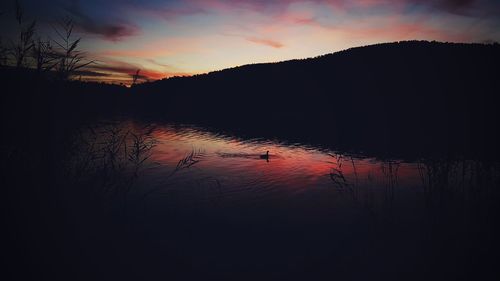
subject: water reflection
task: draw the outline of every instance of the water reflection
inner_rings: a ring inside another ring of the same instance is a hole
[[[356,198],[360,190],[369,186],[381,186],[386,189],[385,181],[388,181],[389,189],[393,189],[397,183],[398,174],[403,176],[402,184],[406,187],[411,187],[418,182],[418,170],[416,164],[400,162],[386,162],[339,154],[332,151],[295,144],[288,144],[275,141],[259,140],[255,139],[247,140],[218,135],[202,130],[189,127],[167,126],[157,127],[153,135],[157,142],[157,146],[153,148],[151,161],[156,164],[149,167],[148,177],[152,185],[162,185],[162,179],[167,178],[178,165],[180,159],[185,159],[186,155],[194,155],[196,159],[191,161],[189,168],[176,175],[175,179],[169,178],[168,186],[163,191],[177,190],[179,194],[194,186],[203,186],[205,181],[210,188],[214,182],[220,191],[213,195],[222,200],[239,199],[266,199],[294,196],[312,192],[352,192]],[[269,158],[264,160],[261,156],[269,150]]]
[[[127,186],[126,191],[136,198],[162,198],[165,204],[202,204],[215,201],[226,203],[233,201],[248,203],[259,201],[310,200],[311,196],[333,204],[345,204],[352,203],[375,209],[392,205],[396,197],[401,205],[416,207],[423,203],[433,205],[437,199],[441,205],[450,196],[468,196],[480,186],[483,194],[498,182],[498,164],[467,160],[424,160],[416,162],[407,162],[400,160],[385,160],[345,154],[327,149],[263,139],[244,139],[212,132],[199,128],[174,124],[160,125],[146,125],[134,122],[101,124],[92,128],[80,137],[80,158],[85,158],[88,162],[75,161],[73,169],[80,174],[90,167],[97,169],[108,185],[119,186],[116,182],[127,173],[134,175],[134,188]],[[114,179],[111,171],[124,170]],[[89,165],[88,158],[97,159],[97,164]],[[125,164],[132,164],[128,170]]]
[[[168,125],[145,125],[134,121],[93,127],[95,141],[85,141],[83,156],[88,155],[89,147],[97,148],[97,165],[76,165],[81,172],[84,167],[96,174],[89,183],[123,192],[129,216],[127,222],[142,246],[159,255],[171,255],[172,261],[188,256],[192,272],[225,272],[234,277],[243,272],[285,272],[293,275],[304,268],[317,268],[320,275],[331,265],[364,279],[393,264],[391,271],[408,273],[445,272],[450,277],[460,277],[466,270],[470,257],[485,255],[485,249],[496,242],[495,233],[499,197],[500,167],[497,162],[459,159],[425,159],[415,162],[391,159],[379,159],[347,154],[328,149],[272,140],[238,138],[190,126]],[[269,159],[260,158],[268,151]],[[124,156],[112,151],[123,151]],[[127,188],[116,188],[125,183]],[[115,177],[112,171],[120,171]]]

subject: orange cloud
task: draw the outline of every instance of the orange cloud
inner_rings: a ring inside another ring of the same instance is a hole
[[[92,65],[86,69],[86,73],[82,72],[81,74],[82,78],[88,81],[107,82],[116,83],[130,84],[132,79],[131,77],[135,74],[138,69],[140,69],[140,75],[143,80],[157,80],[174,76],[187,76],[192,75],[192,73],[177,71],[159,71],[146,68],[138,64],[134,64],[122,61],[114,60],[108,58],[100,63]]]

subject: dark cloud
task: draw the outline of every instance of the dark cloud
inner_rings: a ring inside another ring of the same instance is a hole
[[[480,19],[491,19],[498,20],[498,16],[500,13],[500,1],[496,0],[431,0],[427,1],[411,0],[405,0],[415,5],[425,6],[431,9],[431,10],[445,12],[453,14],[463,15]]]
[[[114,41],[118,41],[126,37],[132,36],[138,34],[138,29],[137,27],[125,24],[101,24],[94,22],[84,21],[86,22],[80,22],[78,26],[84,31],[88,33],[99,35],[108,40]]]
[[[166,20],[174,20],[178,18],[183,16],[187,16],[205,13],[207,12],[203,9],[198,7],[183,7],[181,8],[165,8],[147,9],[147,13],[156,16],[160,17]]]
[[[76,77],[80,76],[87,77],[106,77],[110,76],[110,74],[93,71],[87,70],[78,70],[80,71],[76,71],[72,74]]]
[[[443,0],[444,4],[449,7],[454,8],[460,8],[470,6],[473,2],[474,4],[475,0]]]
[[[468,14],[472,12],[479,1],[477,0],[429,0],[425,1],[411,0],[412,4],[424,5],[432,9],[456,14]]]
[[[93,64],[89,69],[90,71],[99,72],[113,73],[115,75],[120,75],[124,76],[129,77],[135,74],[138,69],[140,69],[140,75],[144,78],[150,80],[155,80],[160,79],[165,77],[166,75],[165,73],[147,69],[142,68],[144,67],[121,61],[109,61],[109,62]]]
[[[90,16],[84,12],[80,5],[78,1],[73,1],[68,5],[64,5],[63,7],[65,11],[69,13],[71,17],[73,17],[77,25],[77,28],[86,33],[93,34],[100,36],[105,39],[114,41],[118,41],[126,37],[135,35],[139,33],[139,28],[133,24],[129,22],[123,20],[119,20],[116,22],[109,22],[109,20],[101,20]]]
[[[92,66],[91,68],[96,71],[101,71],[131,75],[135,73],[140,67],[130,64],[121,62],[119,63],[115,63],[97,64]]]

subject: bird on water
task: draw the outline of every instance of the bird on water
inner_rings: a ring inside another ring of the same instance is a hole
[[[261,160],[262,159],[267,159],[265,160],[269,159],[269,151],[267,151],[266,154],[260,155]]]

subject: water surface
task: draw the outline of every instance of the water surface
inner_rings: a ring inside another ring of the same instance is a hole
[[[396,276],[400,273],[424,276],[426,272],[441,272],[449,277],[469,274],[465,266],[472,256],[485,253],[489,238],[482,237],[479,244],[477,235],[494,227],[490,211],[495,210],[500,174],[499,163],[465,159],[424,159],[414,162],[346,154],[335,150],[334,146],[327,148],[288,142],[282,140],[246,139],[193,126],[170,124],[145,124],[137,122],[124,122],[117,125],[122,132],[132,132],[137,135],[145,134],[154,146],[144,154],[149,155],[140,168],[126,198],[127,210],[132,231],[141,244],[137,264],[151,268],[152,272],[168,270],[158,265],[162,261],[176,264],[177,273],[229,278],[258,277],[268,273],[270,278],[298,276],[311,277],[344,275],[364,278],[374,274]],[[268,151],[269,157],[261,157]]]
[[[214,200],[226,202],[237,200],[248,202],[258,202],[268,200],[290,200],[302,198],[309,195],[328,196],[343,193],[347,195],[356,196],[369,191],[380,193],[385,196],[389,193],[410,192],[419,193],[423,178],[420,172],[420,163],[409,163],[399,160],[381,160],[353,155],[346,155],[332,150],[293,143],[281,142],[277,140],[251,139],[242,139],[237,137],[217,134],[195,127],[166,125],[156,128],[152,135],[157,143],[153,149],[146,175],[149,188],[154,188],[161,192],[176,192],[179,196],[186,195],[185,200]],[[174,172],[178,162],[193,153],[193,161],[183,169]],[[270,158],[262,158],[268,150]]]

